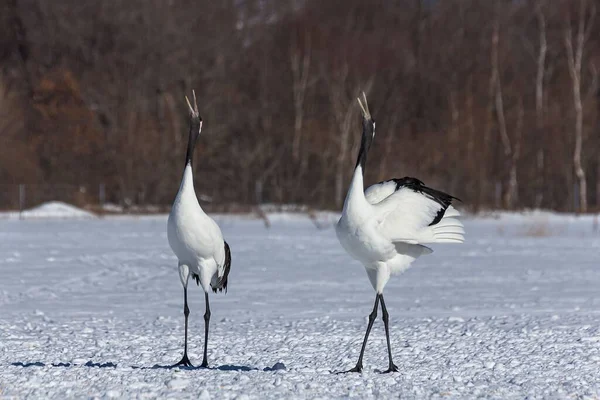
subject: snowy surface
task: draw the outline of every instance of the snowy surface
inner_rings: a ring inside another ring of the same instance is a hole
[[[208,355],[212,369],[183,370],[162,368],[180,359],[183,345],[182,291],[173,257],[166,240],[166,217],[118,217],[84,220],[1,220],[0,230],[0,398],[198,398],[202,399],[329,398],[597,398],[600,394],[600,235],[593,219],[537,213],[520,216],[500,214],[495,217],[466,220],[467,243],[460,245],[436,245],[433,254],[420,259],[404,275],[393,277],[384,292],[390,315],[394,360],[401,373],[383,375],[387,362],[383,325],[379,315],[367,347],[362,374],[337,375],[330,372],[354,367],[374,295],[363,268],[344,254],[332,228],[318,230],[313,222],[291,215],[272,217],[270,230],[260,221],[231,217],[217,218],[232,249],[233,261],[228,294],[211,295],[212,321]],[[203,342],[203,296],[198,287],[190,288],[190,359],[200,365]],[[324,213],[320,226],[333,216]]]
[[[89,212],[66,203],[57,201],[51,201],[23,211],[22,213],[13,211],[0,213],[0,218],[11,219],[85,219],[96,218],[95,214]]]

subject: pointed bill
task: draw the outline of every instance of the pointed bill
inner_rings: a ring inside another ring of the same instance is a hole
[[[357,100],[361,109],[363,115],[363,119],[364,118],[368,120],[372,118],[371,117],[368,107],[366,96],[364,92],[363,93],[364,105],[360,98],[361,97],[357,98]]]
[[[199,119],[199,112],[197,104],[197,101],[194,89],[192,92],[193,94],[193,102],[194,106],[192,108],[192,105],[188,97],[186,95],[185,97],[190,113],[192,116],[193,117],[198,117]]]
[[[199,115],[199,109],[198,111],[197,101],[195,93],[195,90],[192,90],[194,103],[194,110],[197,115]]]
[[[368,106],[366,95],[364,91],[362,92],[364,101],[364,106],[367,111],[370,117],[370,112]]]
[[[192,113],[194,113],[194,109],[193,109],[189,100],[187,96],[185,96],[186,101],[190,111],[190,113],[194,114]]]

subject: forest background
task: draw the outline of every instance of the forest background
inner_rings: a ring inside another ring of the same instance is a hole
[[[185,98],[195,88],[205,125],[195,155],[196,187],[204,205],[220,210],[266,203],[299,204],[322,209],[337,209],[342,204],[360,141],[360,114],[355,98],[365,90],[378,129],[366,170],[366,184],[394,177],[413,176],[460,198],[472,210],[538,208],[583,212],[600,210],[600,0],[127,0],[0,0],[0,210],[57,198],[80,204],[112,203],[123,207],[148,206],[169,207],[177,190],[184,162],[188,129]]]

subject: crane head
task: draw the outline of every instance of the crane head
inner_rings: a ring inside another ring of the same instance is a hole
[[[363,99],[362,102],[360,96],[357,100],[361,109],[363,118],[363,131],[366,133],[371,133],[372,139],[375,135],[375,122],[370,113],[365,93],[363,91],[362,95]]]
[[[202,126],[202,119],[199,113],[195,92],[194,90],[192,91],[193,97],[193,102],[194,106],[192,108],[192,105],[189,100],[187,96],[185,96],[185,97],[190,113],[191,124],[194,126],[198,125],[198,133],[200,133]]]

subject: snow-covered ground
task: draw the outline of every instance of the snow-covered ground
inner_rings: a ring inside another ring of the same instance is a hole
[[[16,211],[0,212],[0,219],[46,219],[50,218],[55,219],[84,219],[97,218],[94,214],[66,203],[57,201],[51,201],[20,212]]]
[[[383,375],[378,372],[388,367],[382,319],[377,320],[367,347],[364,373],[339,375],[331,373],[354,367],[375,296],[363,268],[344,254],[332,228],[319,230],[307,219],[287,215],[272,218],[270,230],[261,221],[232,217],[217,218],[232,249],[233,261],[228,294],[211,295],[212,321],[208,356],[212,369],[185,370],[162,368],[179,360],[183,343],[182,291],[174,258],[166,240],[166,217],[119,217],[79,220],[62,219],[0,220],[0,398],[233,398],[261,399],[270,398],[596,398],[600,395],[600,236],[591,217],[578,218],[540,213],[465,220],[468,242],[463,245],[436,245],[433,254],[419,259],[405,275],[393,277],[386,289],[386,302],[390,313],[393,351],[400,373]],[[201,290],[192,286],[190,302],[191,361],[199,364],[202,358],[204,305]]]

